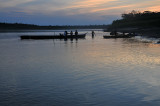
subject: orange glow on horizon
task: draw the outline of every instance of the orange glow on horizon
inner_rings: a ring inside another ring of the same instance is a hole
[[[148,10],[151,11],[160,11],[160,6],[152,6],[154,7],[149,7]]]
[[[63,4],[63,0],[59,1],[48,0],[42,3],[38,2],[38,0],[25,0],[17,2],[19,1],[17,0],[13,0],[11,1],[5,1],[1,2],[0,6],[0,10],[2,10],[9,13],[9,12],[13,12],[13,8],[11,11],[10,8],[12,7],[16,7],[15,12],[21,11],[30,15],[30,14],[32,15],[35,13],[41,13],[45,15],[53,15],[62,14],[65,16],[73,15],[77,15],[86,14],[86,16],[89,14],[95,15],[95,17],[100,16],[99,19],[101,16],[108,15],[115,15],[119,16],[121,14],[125,12],[131,12],[132,10],[141,11],[160,11],[160,5],[159,7],[160,1],[160,0],[142,1],[135,1],[134,3],[129,1],[113,0],[89,0],[83,1],[77,0],[73,2],[70,0],[67,2],[66,0]],[[57,5],[54,4],[57,3]],[[34,2],[33,4],[31,3]],[[36,3],[37,1],[37,5]]]
[[[118,3],[122,3],[118,0],[106,0],[108,1],[100,0],[86,0],[88,1],[83,1],[75,2],[71,4],[70,5],[63,8],[62,10],[66,9],[70,10],[75,9],[77,9],[77,12],[71,12],[72,15],[77,14],[95,13],[97,13],[100,15],[103,15],[108,14],[109,16],[111,12],[111,15],[116,15],[116,14],[118,15],[123,13],[124,12],[129,12],[133,10],[142,11],[160,11],[160,6],[158,6],[156,5],[160,0],[149,1],[136,3],[134,4],[125,4],[121,5]],[[149,6],[150,4],[154,4],[155,6]],[[112,13],[114,12],[111,11],[120,11],[118,12]],[[106,4],[106,7],[103,5]],[[144,8],[141,7],[144,6]]]
[[[112,7],[105,8],[97,9],[90,11],[92,12],[105,11],[115,9],[123,8],[127,8],[131,6],[132,5],[128,5],[124,6]]]
[[[88,0],[86,1],[82,1],[73,3],[73,7],[72,5],[71,8],[76,8],[74,7],[78,8],[89,7],[87,8],[94,7],[98,7],[98,5],[99,5],[110,2],[116,1],[118,0],[105,0],[107,1],[103,0]]]

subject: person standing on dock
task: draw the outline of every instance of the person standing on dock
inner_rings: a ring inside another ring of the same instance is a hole
[[[76,37],[78,35],[78,31],[76,29],[75,33]]]

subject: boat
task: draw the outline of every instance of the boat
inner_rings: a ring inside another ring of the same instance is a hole
[[[131,38],[131,36],[127,35],[119,35],[115,36],[114,34],[114,36],[110,35],[105,35],[102,37],[106,39],[115,38]]]
[[[83,34],[73,35],[69,35],[65,36],[61,34],[62,35],[23,35],[19,37],[23,40],[24,39],[38,39],[36,40],[41,39],[84,39],[87,33]]]
[[[160,41],[157,41],[157,44],[160,44]]]

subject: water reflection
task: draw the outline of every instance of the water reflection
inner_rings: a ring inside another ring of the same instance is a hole
[[[159,70],[160,66],[160,50],[159,45],[151,43],[146,43],[137,41],[134,39],[103,39],[103,35],[100,31],[93,40],[90,35],[87,35],[85,40],[78,39],[56,40],[28,40],[30,41],[10,40],[10,39],[3,41],[1,39],[0,46],[1,53],[0,58],[0,105],[6,105],[10,104],[15,105],[28,105],[32,104],[39,105],[86,105],[92,105],[101,106],[110,105],[114,106],[121,105],[140,105],[144,106],[148,105],[159,105],[160,91],[160,80],[159,78],[160,74]]]

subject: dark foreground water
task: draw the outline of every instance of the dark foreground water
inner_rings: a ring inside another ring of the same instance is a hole
[[[134,39],[103,39],[103,31],[96,31],[96,36],[92,40],[90,33],[87,34],[86,39],[82,40],[69,40],[65,41],[63,40],[20,40],[18,36],[24,34],[51,34],[54,32],[34,32],[0,33],[0,106],[49,106],[160,106],[160,45],[149,42],[149,43],[138,41]],[[87,32],[88,31],[83,31],[80,33]]]

